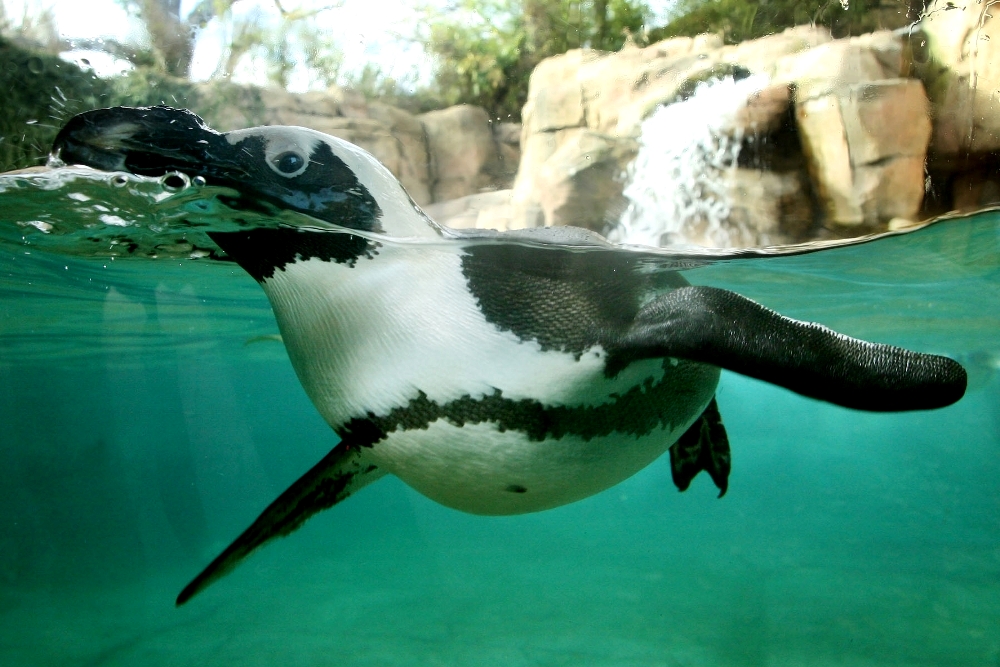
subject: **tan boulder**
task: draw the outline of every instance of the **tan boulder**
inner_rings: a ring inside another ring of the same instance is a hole
[[[832,94],[822,97],[800,101],[796,107],[796,119],[803,150],[817,194],[829,219],[841,224],[859,224],[863,222],[860,206],[855,200],[850,155],[843,118],[838,98]]]
[[[501,189],[507,189],[511,187],[516,176],[521,154],[520,146],[522,127],[521,123],[503,122],[494,122],[492,126],[496,145],[498,152],[498,164],[495,173],[495,186]]]
[[[611,126],[614,135],[634,138],[639,136],[641,129],[641,123],[659,107],[675,101],[685,87],[689,87],[693,81],[706,79],[717,71],[718,60],[705,53],[706,57],[694,55],[672,60],[665,62],[653,61],[646,66],[629,98],[613,113],[605,109],[602,116],[603,123],[602,127]]]
[[[634,136],[637,124],[656,106],[675,96],[679,87],[692,75],[710,69],[716,60],[710,55],[723,45],[720,35],[700,35],[695,37],[680,37],[662,41],[645,48],[626,48],[619,52],[592,59],[582,64],[578,75],[583,91],[583,103],[586,126],[599,132]],[[619,117],[624,109],[631,109],[629,117],[623,124]]]
[[[454,228],[471,228],[505,230],[509,228],[513,213],[512,190],[500,190],[470,195],[453,200],[434,203],[422,208],[428,215],[440,224]]]
[[[968,1],[959,3],[936,0],[929,5],[920,22],[916,40],[927,40],[922,49],[927,62],[916,64],[916,70],[925,83],[933,108],[935,122],[932,148],[940,156],[956,156],[970,152],[981,153],[1000,149],[1000,102],[997,95],[1000,85],[1000,14],[990,3]]]
[[[433,201],[449,200],[477,193],[484,189],[495,187],[499,165],[498,151],[490,120],[482,108],[469,105],[461,105],[423,114],[418,117],[425,129],[431,168],[431,196]]]
[[[883,223],[894,217],[912,218],[918,213],[924,194],[923,165],[931,132],[926,97],[919,80],[894,79],[838,87],[837,92],[798,102],[796,116],[803,149],[818,197],[830,222],[846,226]]]
[[[773,69],[773,82],[778,83],[793,83],[796,88],[796,101],[802,101],[830,94],[845,86],[872,81],[901,77],[902,63],[902,38],[886,32],[855,38],[832,41],[802,52],[782,57],[775,62]]]
[[[578,75],[581,66],[585,61],[600,58],[601,54],[595,51],[580,49],[575,49],[558,56],[545,59],[533,70],[529,80],[529,90],[525,106],[522,111],[522,122],[527,133],[548,132],[569,127],[584,125],[583,91]]]
[[[613,138],[581,128],[576,130],[566,131],[557,150],[548,158],[533,178],[533,195],[530,199],[540,205],[546,226],[567,225],[583,227],[602,232],[607,224],[606,213],[610,202],[621,196],[622,184],[620,176],[628,159],[624,153],[622,145]]]
[[[719,57],[721,62],[737,63],[754,72],[771,74],[775,65],[784,57],[812,49],[833,39],[828,29],[818,26],[802,25],[789,28],[779,33],[725,47],[721,52]]]
[[[925,193],[924,178],[924,156],[898,156],[877,165],[862,165],[855,169],[855,187],[862,209],[862,217],[867,222],[885,223],[894,218],[916,219]]]

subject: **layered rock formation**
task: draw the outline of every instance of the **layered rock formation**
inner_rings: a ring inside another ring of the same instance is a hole
[[[754,81],[711,120],[719,151],[735,145],[737,157],[711,176],[719,181],[709,194],[695,188],[687,197],[714,196],[725,200],[720,221],[695,212],[686,220],[685,241],[713,245],[761,245],[854,235],[906,224],[945,210],[985,205],[1000,199],[1000,179],[993,166],[1000,155],[1000,113],[994,91],[1000,90],[1000,57],[992,57],[992,35],[998,25],[983,4],[936,2],[913,29],[834,40],[826,29],[805,26],[730,47],[715,35],[671,39],[644,48],[628,47],[615,54],[578,49],[541,62],[532,75],[522,126],[492,122],[483,110],[465,105],[417,116],[340,89],[303,95],[268,90],[263,97],[263,122],[308,126],[354,142],[378,156],[434,218],[453,226],[503,229],[571,224],[606,233],[622,229],[623,211],[635,212],[637,201],[622,194],[641,147],[650,145],[643,128],[663,108],[692,103],[712,81]],[[236,107],[219,124],[224,129],[252,124],[249,114]],[[671,131],[684,137],[703,119],[692,116]],[[669,234],[643,242],[673,241]],[[663,174],[664,190],[672,177]]]
[[[941,208],[974,208],[1000,202],[1000,177],[997,172],[997,161],[1000,156],[1000,55],[1000,15],[992,2],[934,0],[909,42],[914,74],[923,80],[929,96],[934,120],[928,169],[934,181],[933,195]]]
[[[722,175],[731,194],[731,225],[737,242],[751,244],[786,242],[830,234],[842,235],[883,226],[895,218],[915,219],[921,208],[924,189],[924,162],[931,130],[922,82],[905,77],[904,37],[888,32],[835,41],[823,28],[801,27],[735,46],[723,46],[715,35],[673,39],[642,49],[632,48],[613,55],[579,50],[543,62],[532,75],[530,97],[524,111],[523,155],[513,194],[514,226],[541,224],[580,224],[605,232],[622,209],[620,175],[633,157],[642,122],[658,107],[687,98],[700,82],[730,76],[760,75],[766,83],[740,103],[722,131],[746,144],[740,161]],[[781,146],[782,154],[768,153],[767,144]]]
[[[229,104],[213,115],[213,124],[221,131],[261,124],[297,125],[314,129],[349,141],[372,153],[399,179],[414,200],[421,205],[477,194],[483,190],[510,187],[519,157],[517,143],[511,144],[512,124],[491,123],[484,109],[467,105],[416,115],[384,103],[369,101],[356,92],[332,87],[329,91],[294,94],[278,89],[257,90],[260,97],[256,104]],[[201,95],[211,98],[213,84],[204,84]],[[248,97],[252,91],[243,90]]]

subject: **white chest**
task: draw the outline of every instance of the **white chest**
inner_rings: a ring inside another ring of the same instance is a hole
[[[648,377],[658,383],[665,377],[661,359],[634,363],[612,380],[603,375],[605,352],[598,345],[581,355],[542,349],[534,340],[525,341],[487,321],[465,283],[459,253],[435,248],[383,247],[375,260],[360,259],[355,266],[312,260],[291,263],[264,283],[291,359],[308,395],[328,422],[336,428],[353,418],[387,414],[418,399],[438,405],[498,395],[509,401],[536,401],[547,406],[605,406]],[[489,420],[458,424],[443,417],[417,429],[395,431],[369,451],[372,462],[402,478],[429,497],[456,508],[479,513],[513,513],[543,509],[581,498],[621,481],[654,460],[678,438],[712,398],[719,370],[690,364],[677,380],[689,406],[684,415],[639,436],[615,433],[586,438],[568,435],[554,440],[533,438]]]

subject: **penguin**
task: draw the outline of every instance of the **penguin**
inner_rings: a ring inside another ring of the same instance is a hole
[[[209,233],[213,242],[262,286],[271,304],[283,342],[302,387],[341,442],[266,508],[258,518],[182,590],[175,603],[181,606],[270,540],[292,533],[308,519],[389,473],[440,504],[480,515],[505,515],[539,511],[583,499],[621,482],[669,451],[673,481],[682,492],[704,470],[724,495],[731,466],[730,446],[714,396],[722,368],[762,380],[808,397],[863,411],[931,410],[957,402],[966,390],[966,372],[952,359],[850,338],[818,324],[790,319],[732,291],[690,284],[678,271],[650,270],[643,254],[617,247],[590,231],[566,227],[500,232],[448,230],[426,217],[392,174],[369,153],[343,140],[301,127],[270,126],[218,133],[189,110],[158,107],[100,109],[79,114],[67,123],[54,142],[53,157],[64,163],[147,176],[180,172],[234,193],[217,197],[247,228]],[[281,223],[284,210],[308,215],[309,225]],[[276,223],[255,227],[238,213],[277,218]]]

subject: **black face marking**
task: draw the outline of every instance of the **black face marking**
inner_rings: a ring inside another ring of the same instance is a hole
[[[484,244],[471,246],[463,258],[463,271],[471,291],[487,320],[499,328],[512,332],[523,340],[535,340],[546,350],[557,350],[579,355],[594,345],[606,342],[631,324],[640,306],[640,299],[650,287],[648,275],[639,272],[635,259],[626,253],[604,252],[575,252],[566,249],[533,247],[514,244]],[[677,273],[672,280],[678,286],[688,284]]]
[[[281,208],[295,210],[340,226],[365,231],[382,231],[379,222],[382,211],[372,194],[360,182],[355,174],[332,150],[326,142],[318,142],[308,160],[308,166],[299,175],[285,176],[301,169],[303,157],[292,151],[283,152],[273,159],[272,164],[280,173],[276,173],[266,162],[267,141],[263,135],[249,135],[228,148],[233,154],[226,163],[239,163],[242,172],[233,175],[237,179],[230,179],[226,169],[212,170],[209,162],[203,175],[209,184],[219,184],[238,189],[246,198],[260,197]]]
[[[283,270],[288,264],[309,259],[313,259],[347,265],[353,267],[360,258],[372,259],[377,253],[379,245],[363,237],[346,233],[306,231],[294,229],[279,228],[275,229],[258,229],[241,232],[213,232],[208,235],[216,243],[259,283],[274,276],[276,270]]]
[[[574,436],[587,440],[616,433],[643,437],[659,427],[673,428],[699,410],[704,400],[703,388],[707,385],[714,386],[717,370],[710,366],[680,360],[676,366],[664,359],[663,366],[666,372],[662,380],[656,383],[651,377],[604,404],[592,406],[547,406],[534,399],[510,399],[503,396],[501,390],[477,399],[467,395],[443,404],[432,401],[422,392],[403,407],[395,408],[385,415],[370,414],[351,420],[337,430],[342,438],[374,445],[395,431],[426,429],[434,422],[442,419],[456,426],[488,422],[495,423],[499,431],[518,431],[535,441]]]
[[[303,135],[313,146],[309,156],[293,148],[268,157],[268,130],[238,136],[238,141],[230,144],[230,138],[209,128],[200,117],[186,110],[158,106],[141,108],[120,107],[94,110],[74,117],[56,137],[53,148],[68,164],[82,164],[109,171],[125,170],[138,175],[158,177],[175,171],[203,178],[207,184],[237,189],[241,197],[230,201],[243,210],[294,210],[349,229],[379,232],[382,212],[375,198],[321,135]]]

